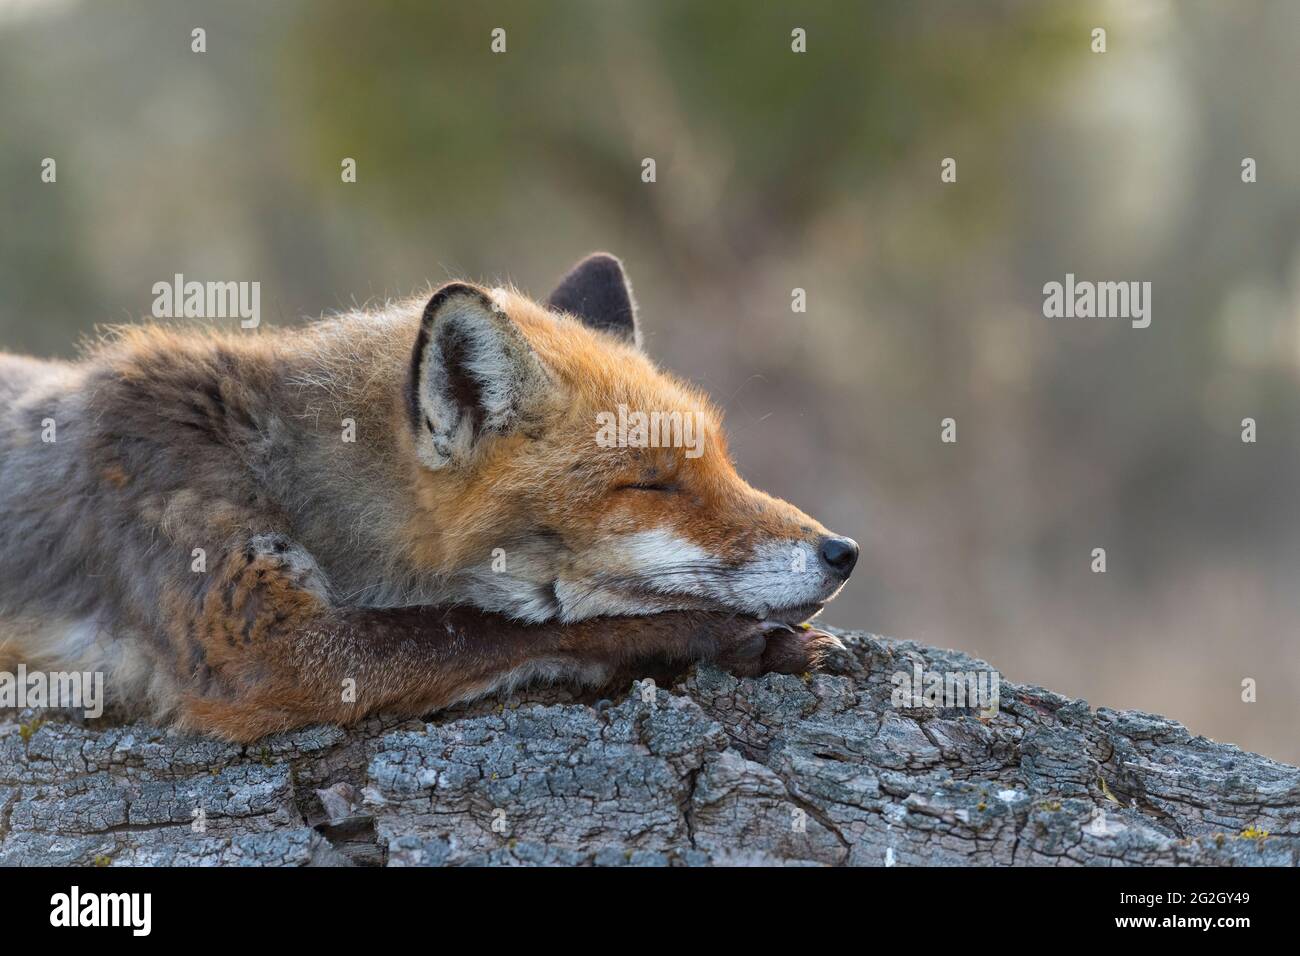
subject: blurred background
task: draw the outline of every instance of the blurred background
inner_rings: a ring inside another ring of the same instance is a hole
[[[970,651],[1006,675],[1105,705],[1164,712],[1206,735],[1300,763],[1300,154],[1300,4],[1285,2],[701,2],[697,0],[361,4],[340,0],[221,3],[0,0],[0,349],[66,357],[92,327],[148,315],[153,283],[173,277],[261,281],[263,323],[284,324],[413,291],[451,277],[512,281],[540,297],[582,253],[605,248],[624,257],[639,296],[649,349],[662,363],[706,388],[725,409],[741,472],[864,545],[859,569],[826,621]],[[1043,319],[1043,285],[1070,272],[1082,279],[1152,281],[1153,324]],[[57,185],[39,182],[42,158],[57,159]],[[1258,420],[1258,443],[1240,441],[1242,418]],[[942,158],[957,159],[957,183],[940,183]],[[1091,29],[1107,28],[1107,53],[1091,53]],[[942,418],[956,418],[958,442],[940,443]],[[490,53],[490,30],[506,29],[507,53]],[[1108,573],[1090,572],[1094,547],[1107,549]],[[792,28],[807,30],[807,54],[791,53]],[[1241,182],[1242,158],[1258,161],[1258,183]],[[342,158],[356,159],[358,182],[340,182]],[[1258,703],[1242,703],[1242,679],[1258,681]],[[206,29],[207,53],[190,52],[193,28]],[[642,158],[656,159],[657,183],[641,182]],[[807,290],[807,312],[791,312],[793,288]]]

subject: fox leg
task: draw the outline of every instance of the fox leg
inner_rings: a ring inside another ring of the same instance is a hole
[[[188,610],[183,600],[172,616],[188,647],[178,721],[181,726],[245,742],[269,733],[318,722],[348,723],[379,710],[416,716],[537,676],[599,684],[640,664],[712,660],[743,675],[771,669],[799,671],[815,666],[819,641],[789,627],[719,613],[687,611],[636,617],[592,619],[570,624],[524,624],[471,608],[412,607],[383,609],[334,606],[311,556],[281,535],[262,535],[226,556]]]

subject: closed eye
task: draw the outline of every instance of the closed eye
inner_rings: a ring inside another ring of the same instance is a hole
[[[636,491],[666,493],[672,493],[679,490],[677,486],[664,483],[655,483],[643,482],[641,483],[633,483],[617,486],[615,491]]]

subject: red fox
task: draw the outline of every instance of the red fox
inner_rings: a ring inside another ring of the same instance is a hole
[[[740,674],[813,670],[836,639],[804,623],[841,589],[857,561],[858,545],[741,480],[728,456],[718,414],[700,393],[656,368],[643,351],[632,292],[617,258],[598,253],[577,264],[543,305],[512,291],[453,282],[422,298],[321,321],[302,329],[239,334],[155,326],[117,328],[73,364],[0,355],[0,666],[103,672],[110,701],[186,729],[240,741],[316,722],[348,723],[378,710],[415,716],[536,678],[598,687],[652,665],[712,660]]]

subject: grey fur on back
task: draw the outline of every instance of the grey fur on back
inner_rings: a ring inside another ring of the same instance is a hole
[[[264,533],[283,534],[302,544],[319,564],[337,599],[353,604],[433,603],[441,583],[404,566],[391,543],[411,511],[393,426],[420,306],[410,301],[382,313],[349,315],[300,330],[240,336],[161,328],[126,330],[100,344],[77,364],[0,356],[0,665],[14,658],[110,669],[119,688],[142,695],[148,682],[167,680],[150,666],[150,642],[165,641],[160,612],[167,587],[202,589],[207,576],[189,573],[195,548],[212,558],[231,543]],[[342,441],[344,418],[355,421],[356,442]],[[116,638],[135,637],[130,650]]]

